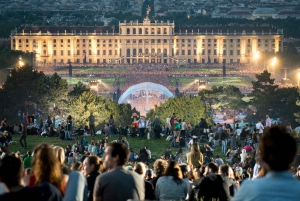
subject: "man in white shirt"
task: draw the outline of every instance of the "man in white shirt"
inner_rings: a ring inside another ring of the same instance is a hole
[[[256,125],[256,129],[260,135],[261,133],[262,135],[264,128],[264,127],[261,122],[261,121],[260,119]]]
[[[266,115],[266,128],[270,128],[271,126],[271,120],[269,116],[270,115]]]

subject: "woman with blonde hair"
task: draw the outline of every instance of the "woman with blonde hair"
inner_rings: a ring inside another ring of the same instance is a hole
[[[183,178],[181,170],[177,162],[175,161],[170,161],[168,166],[166,170],[165,176],[159,178],[157,182],[155,192],[155,196],[157,200],[185,200],[186,197],[188,192],[187,186],[185,182],[184,182],[182,178]]]
[[[58,161],[54,150],[50,145],[45,143],[40,143],[42,144],[37,145],[34,150],[34,155],[32,161],[32,177],[31,177],[29,186],[33,186],[40,183],[44,182],[48,182],[52,184],[64,195],[66,186],[66,182],[63,178],[63,176],[60,162]]]
[[[191,150],[188,154],[187,156],[187,160],[188,166],[189,164],[192,168],[200,166],[203,164],[203,156],[201,152],[200,151],[199,145],[195,143],[191,145]]]

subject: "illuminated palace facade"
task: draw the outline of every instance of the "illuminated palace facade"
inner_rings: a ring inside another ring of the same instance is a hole
[[[97,26],[92,27],[82,26],[65,27],[47,26],[40,26],[22,27],[11,32],[11,49],[35,53],[37,61],[49,64],[64,63],[121,63],[167,63],[171,64],[196,63],[247,63],[252,62],[253,56],[259,51],[279,52],[283,50],[283,30],[267,26],[189,26],[185,27],[175,26],[175,22],[151,22],[146,19],[142,22],[135,21],[125,22],[119,22],[119,27]]]

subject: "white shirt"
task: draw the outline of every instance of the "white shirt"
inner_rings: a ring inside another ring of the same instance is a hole
[[[266,127],[271,127],[271,120],[272,119],[268,118],[266,120]]]
[[[299,133],[300,133],[300,126],[296,127],[294,130]]]
[[[253,169],[253,179],[256,179],[258,175],[259,171],[260,165],[256,163]]]
[[[258,122],[256,125],[256,129],[259,130],[259,134],[262,134],[263,132],[264,127],[263,126],[261,122]]]

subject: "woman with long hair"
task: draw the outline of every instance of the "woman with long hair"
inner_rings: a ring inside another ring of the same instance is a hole
[[[90,156],[86,158],[85,159],[83,163],[83,170],[85,177],[86,175],[88,186],[88,201],[92,201],[93,199],[93,192],[95,181],[97,177],[103,170],[103,163],[98,156]]]
[[[188,165],[189,165],[193,168],[199,166],[201,166],[203,163],[203,156],[201,152],[200,151],[198,144],[194,143],[191,147],[191,151],[188,153],[187,157],[187,161]]]
[[[52,184],[57,188],[59,189],[62,194],[63,195],[64,195],[66,186],[66,182],[64,181],[60,162],[57,159],[54,149],[48,144],[44,143],[40,143],[42,144],[37,145],[34,150],[34,155],[32,161],[32,171],[33,177],[31,180],[32,183],[33,181],[33,185],[39,184],[43,182],[48,182]]]
[[[157,200],[185,200],[186,197],[188,192],[187,186],[185,182],[184,182],[182,178],[183,178],[181,170],[177,162],[175,161],[170,161],[166,170],[165,176],[160,177],[157,182],[155,190],[155,196]]]

